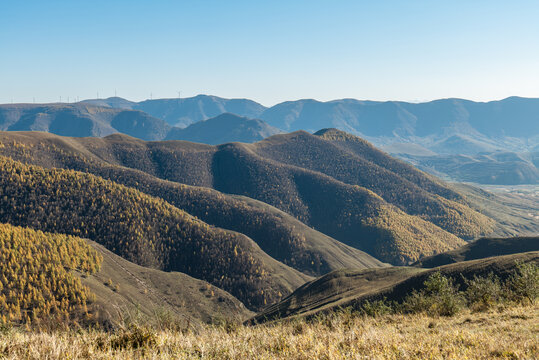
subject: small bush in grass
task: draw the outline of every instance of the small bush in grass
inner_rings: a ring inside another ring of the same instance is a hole
[[[497,304],[503,300],[502,284],[499,278],[491,272],[485,277],[479,277],[474,275],[473,279],[465,279],[466,288],[465,295],[467,303],[470,309],[479,311],[488,309]]]
[[[393,313],[395,308],[395,304],[387,301],[387,298],[382,298],[384,299],[371,301],[367,300],[361,305],[360,311],[366,315],[375,317]]]
[[[110,347],[113,349],[147,349],[155,347],[157,343],[157,338],[156,334],[152,331],[148,329],[136,326],[132,326],[128,329],[123,331],[118,335],[114,337],[110,341]]]
[[[414,290],[411,295],[406,297],[402,305],[402,312],[409,313],[425,312],[432,315],[446,316],[450,316],[454,315],[460,311],[465,303],[462,295],[459,291],[452,278],[446,277],[439,272],[434,272],[424,283],[424,288],[419,291]]]
[[[539,297],[539,267],[536,263],[530,262],[528,263],[519,263],[513,275],[506,281],[506,288],[512,299],[513,300],[519,302],[525,302],[534,303]]]

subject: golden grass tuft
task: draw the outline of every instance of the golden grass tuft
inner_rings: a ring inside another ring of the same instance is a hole
[[[120,337],[129,344],[130,329],[118,334],[109,334],[102,332],[70,332],[40,333],[9,331],[0,337],[0,357],[8,359],[42,358],[53,359],[126,359],[137,358],[160,359],[335,359],[415,359],[419,358],[440,359],[534,359],[539,357],[539,304],[531,306],[500,309],[479,313],[464,312],[449,318],[436,318],[425,315],[393,315],[374,318],[358,316],[345,312],[308,321],[296,320],[253,327],[233,326],[207,327],[197,333],[168,331],[155,332],[145,346],[113,346]],[[146,330],[133,329],[133,337],[137,338],[142,333],[147,335]]]

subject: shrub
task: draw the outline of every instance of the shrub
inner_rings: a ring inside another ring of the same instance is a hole
[[[122,333],[114,337],[110,341],[110,347],[113,349],[147,349],[155,347],[157,343],[157,337],[155,333],[148,329],[136,326],[131,326],[129,329],[122,331]]]
[[[528,263],[518,263],[515,271],[506,282],[506,287],[513,300],[520,302],[525,302],[534,303],[539,297],[539,266],[535,263],[530,262]]]
[[[406,297],[402,305],[402,310],[406,313],[426,312],[432,315],[446,316],[450,316],[454,315],[460,311],[464,304],[464,300],[462,295],[458,290],[454,283],[453,279],[446,277],[439,272],[435,272],[428,277],[424,284],[424,288],[419,291],[414,290],[411,295]]]
[[[479,277],[474,275],[473,279],[465,279],[466,288],[465,295],[468,306],[473,310],[485,310],[500,302],[503,298],[502,285],[499,278],[491,272],[485,277]]]
[[[395,306],[393,303],[387,301],[385,297],[380,300],[371,301],[367,300],[363,302],[361,306],[360,311],[366,315],[375,317],[384,315],[389,314],[394,312]]]

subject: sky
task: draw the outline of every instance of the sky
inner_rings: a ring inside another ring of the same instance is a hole
[[[188,97],[200,94],[209,94],[229,98],[249,98],[268,106],[284,101],[308,98],[324,101],[342,98],[377,100],[427,101],[440,98],[457,97],[480,101],[496,100],[510,96],[539,97],[539,1],[483,1],[479,0],[429,1],[292,0],[254,1],[166,1],[162,0],[26,1],[0,0],[0,103],[73,101],[77,99],[118,96],[137,101],[152,98]]]

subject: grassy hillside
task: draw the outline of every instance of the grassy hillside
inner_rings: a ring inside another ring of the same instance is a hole
[[[539,252],[536,251],[455,263],[431,269],[397,267],[382,269],[352,270],[342,270],[333,272],[306,284],[299,288],[281,302],[268,307],[254,317],[252,321],[259,322],[296,316],[310,316],[323,312],[329,312],[348,307],[359,309],[368,300],[379,300],[385,298],[392,301],[401,301],[415,290],[423,288],[426,280],[433,274],[438,272],[453,279],[460,284],[464,284],[464,279],[472,279],[476,276],[485,276],[492,272],[502,278],[506,278],[515,271],[519,263],[532,263],[539,264]]]
[[[144,322],[149,326],[162,327],[172,326],[183,329],[196,328],[202,323],[209,323],[219,321],[241,321],[253,314],[237,299],[225,291],[204,281],[193,278],[185,274],[177,272],[166,272],[155,269],[140,266],[126,260],[93,241],[87,240],[89,244],[99,255],[102,260],[99,270],[89,275],[76,272],[82,283],[96,296],[93,305],[96,318],[104,327],[110,326],[117,327],[128,326],[132,323]]]
[[[307,321],[301,320],[252,326],[207,326],[198,331],[176,331],[172,330],[154,331],[137,328],[115,333],[92,331],[48,333],[27,332],[29,333],[9,332],[0,337],[0,348],[8,359],[38,358],[57,359],[69,358],[74,360],[91,358],[102,359],[127,359],[140,358],[163,359],[289,359],[293,360],[314,359],[372,358],[379,359],[532,359],[539,357],[537,345],[537,320],[539,316],[539,305],[495,310],[485,313],[464,312],[453,317],[432,317],[427,314],[407,315],[391,315],[376,317],[355,316],[345,312],[328,315]]]
[[[61,158],[67,153],[74,153],[85,162],[92,160],[139,170],[158,178],[190,185],[212,188],[224,193],[242,195],[262,201],[279,209],[321,232],[352,247],[362,250],[384,261],[396,264],[404,264],[419,258],[455,248],[464,243],[456,235],[466,238],[492,232],[493,222],[486,217],[472,210],[459,200],[459,195],[442,184],[402,163],[386,159],[390,171],[370,161],[356,161],[358,157],[341,150],[329,141],[304,133],[273,137],[260,143],[250,145],[234,143],[216,147],[179,141],[145,142],[119,135],[115,135],[104,139],[55,139],[44,141],[31,140],[32,135],[16,134],[5,134],[5,147],[1,152],[24,161],[40,161],[40,166],[72,166]],[[345,177],[347,170],[353,174],[375,170],[373,174],[365,177],[369,182],[348,181]],[[304,163],[294,165],[276,154],[280,141],[286,146],[279,152]],[[41,149],[51,146],[62,147],[44,161]],[[327,162],[322,154],[333,152],[342,160]],[[315,165],[335,163],[327,169],[309,169]],[[403,204],[400,194],[411,194]],[[404,168],[402,178],[398,169],[399,165]],[[166,198],[181,207],[186,206]],[[382,180],[391,174],[390,180]]]
[[[116,165],[114,160],[108,159],[112,165],[86,150],[99,148],[100,154],[107,148],[107,141],[113,139],[74,139],[57,137],[49,134],[3,133],[0,137],[3,141],[4,147],[0,147],[0,152],[23,162],[48,167],[66,168],[91,173],[127,186],[135,188],[145,193],[162,199],[209,224],[242,233],[254,240],[267,254],[291,267],[308,274],[318,276],[343,267],[364,268],[382,266],[381,262],[363,252],[345,245],[307,226],[291,216],[267,204],[249,198],[224,194],[210,188],[190,186],[162,180],[144,172]],[[115,147],[110,146],[111,154]],[[135,144],[140,143],[134,139]]]
[[[46,231],[58,231],[68,234],[87,237],[102,244],[110,250],[135,263],[169,271],[179,271],[211,283],[230,292],[252,308],[258,308],[279,298],[304,282],[308,277],[278,262],[266,254],[248,237],[234,232],[212,227],[164,201],[93,175],[67,170],[54,169],[50,170],[24,164],[2,157],[0,161],[0,221],[27,226]]]
[[[481,238],[467,244],[457,249],[422,259],[412,265],[424,268],[431,268],[457,262],[496,256],[513,254],[518,253],[534,251],[539,251],[539,237],[517,237],[513,238]]]
[[[95,295],[69,270],[74,270],[85,276],[98,272],[102,263],[102,257],[80,238],[61,234],[53,234],[0,223],[0,324],[23,324],[48,327],[53,327],[78,323],[90,323],[96,320],[87,306],[96,300]]]

